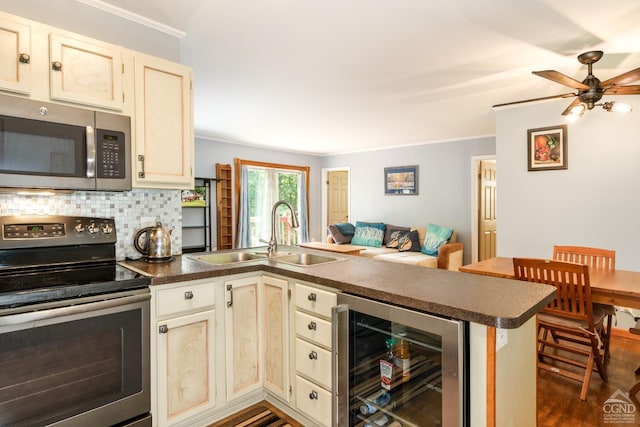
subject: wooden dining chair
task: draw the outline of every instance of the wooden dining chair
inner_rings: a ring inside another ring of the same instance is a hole
[[[600,352],[599,337],[606,314],[601,310],[594,310],[591,301],[591,291],[589,277],[589,269],[587,265],[560,261],[528,258],[513,258],[515,279],[556,286],[556,297],[537,315],[538,331],[537,347],[538,353],[538,368],[582,382],[580,399],[585,400],[594,365],[603,381],[607,382],[606,366]],[[575,368],[567,368],[568,364]]]
[[[553,259],[555,260],[579,263],[588,265],[592,270],[597,269],[607,271],[611,271],[615,270],[616,254],[615,250],[578,246],[566,246],[554,245],[553,254]],[[611,333],[613,325],[613,318],[615,315],[615,308],[613,305],[594,303],[598,308],[606,311],[606,326],[602,333],[602,337],[604,353],[604,362],[608,365],[610,354],[610,345]]]

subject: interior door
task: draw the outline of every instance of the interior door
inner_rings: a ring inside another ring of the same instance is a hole
[[[331,171],[327,173],[327,178],[328,192],[327,190],[328,199],[327,203],[328,213],[327,217],[328,223],[327,225],[337,223],[348,222],[349,218],[349,202],[348,198],[349,194],[348,187],[348,171]]]
[[[496,255],[496,195],[496,162],[480,161],[480,178],[479,183],[480,189],[479,206],[479,226],[478,247],[479,251],[478,256],[479,261],[495,257]]]

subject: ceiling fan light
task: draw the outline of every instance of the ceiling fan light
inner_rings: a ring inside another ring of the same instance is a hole
[[[576,122],[577,120],[581,118],[583,114],[577,114],[571,113],[565,116],[565,120],[570,123]]]
[[[578,117],[582,116],[584,113],[586,109],[586,107],[584,103],[581,103],[575,106],[571,109],[569,114],[572,115],[578,115]]]
[[[604,102],[603,107],[606,111],[610,112],[614,112],[626,114],[631,112],[632,111],[632,107],[631,105],[626,103],[617,102],[613,101],[615,102]]]

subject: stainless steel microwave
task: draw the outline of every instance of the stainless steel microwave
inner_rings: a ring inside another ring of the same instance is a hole
[[[131,164],[130,153],[131,121],[129,117],[82,108],[43,102],[0,94],[0,187],[11,188],[122,191],[131,190]]]

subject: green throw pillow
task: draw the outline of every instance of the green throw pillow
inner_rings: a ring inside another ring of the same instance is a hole
[[[354,235],[351,241],[351,244],[356,245],[376,247],[381,247],[383,242],[385,227],[384,223],[374,223],[360,222],[356,222]]]
[[[434,224],[428,224],[427,230],[421,252],[428,255],[437,256],[439,247],[446,243],[450,239],[454,229],[439,226]]]

